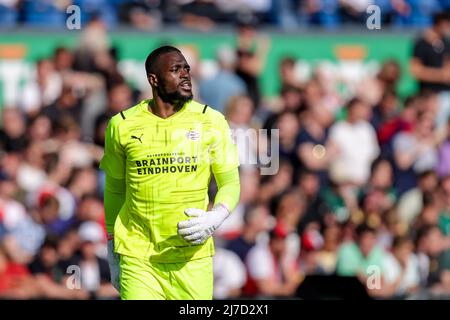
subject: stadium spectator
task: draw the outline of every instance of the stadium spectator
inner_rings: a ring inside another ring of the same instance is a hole
[[[60,95],[62,88],[62,82],[59,74],[55,71],[55,67],[53,63],[50,59],[41,59],[36,64],[36,79],[27,84],[23,89],[20,108],[25,114],[33,115],[39,112],[41,108],[45,107],[55,102]]]
[[[447,119],[450,114],[450,66],[448,58],[450,47],[447,37],[450,31],[450,16],[444,12],[438,12],[433,17],[433,25],[429,28],[418,38],[414,44],[413,52],[410,64],[410,70],[413,76],[418,80],[421,91],[431,91],[439,93],[439,110],[436,116],[436,120],[438,127],[445,125]]]
[[[246,85],[247,92],[253,102],[256,109],[260,108],[261,98],[261,90],[258,81],[259,77],[263,71],[266,61],[268,52],[270,48],[270,40],[266,35],[260,34],[257,30],[257,23],[254,17],[250,16],[240,20],[237,26],[237,57],[236,74],[243,80]]]
[[[275,124],[275,128],[279,129],[279,154],[280,158],[283,158],[288,161],[294,170],[294,177],[300,167],[300,162],[297,156],[296,143],[296,139],[298,132],[300,128],[300,123],[298,118],[295,113],[286,111],[280,114]]]
[[[249,206],[244,215],[244,225],[241,234],[236,238],[228,242],[227,249],[237,254],[240,259],[245,262],[249,251],[257,244],[258,240],[261,241],[261,236],[262,236],[273,227],[274,220],[266,206],[262,205]]]
[[[297,62],[295,58],[291,56],[286,56],[280,60],[279,67],[280,80],[280,84],[281,88],[288,87],[296,87],[301,88],[301,85],[300,80],[297,75],[295,67]]]
[[[336,155],[337,155],[337,148],[329,139],[329,128],[333,121],[332,114],[328,110],[321,108],[317,104],[308,108],[304,113],[301,120],[303,124],[296,139],[297,151],[297,155],[303,167],[306,169],[317,173],[320,180],[321,187],[325,187],[328,182],[328,168]]]
[[[258,164],[258,143],[261,139],[258,135],[252,123],[252,119],[254,110],[254,106],[252,100],[246,96],[231,96],[226,106],[224,114],[229,123],[238,151],[241,171],[250,170],[255,170]]]
[[[82,289],[75,287],[71,288],[68,284],[69,282],[70,270],[64,269],[65,265],[61,264],[57,251],[57,246],[58,240],[52,237],[47,237],[40,250],[38,256],[33,260],[29,266],[30,271],[33,275],[37,289],[36,296],[37,298],[58,299],[85,299],[89,298],[88,292]],[[80,279],[74,281],[74,285],[76,286],[79,280]]]
[[[340,240],[341,242],[341,231],[338,225],[334,224],[326,227],[323,231],[323,245],[317,251],[315,255],[315,262],[318,270],[323,274],[332,274],[336,271],[337,256]]]
[[[368,122],[370,111],[369,106],[361,100],[355,98],[347,103],[347,107],[348,115],[346,120],[335,124],[330,129],[329,139],[337,147],[337,156],[332,160],[331,165],[332,174],[342,182],[346,182],[359,186],[363,185],[369,180],[371,163],[379,154],[379,147],[377,141],[375,132]]]
[[[412,239],[405,237],[396,237],[393,242],[392,251],[385,256],[382,264],[383,272],[383,296],[388,297],[401,298],[412,294],[416,292],[419,286],[420,278],[418,260],[414,252],[414,247]]]
[[[389,209],[396,203],[397,199],[397,194],[395,189],[393,185],[393,168],[391,164],[388,159],[382,158],[377,158],[372,164],[371,171],[371,175],[367,184],[361,191],[362,194],[372,191],[381,191],[381,197],[377,205],[379,206],[381,211],[384,211]]]
[[[357,276],[364,284],[370,273],[369,266],[377,266],[381,268],[385,253],[382,248],[376,244],[377,238],[376,230],[370,227],[366,224],[362,224],[355,229],[355,241],[344,243],[339,249],[338,253],[336,271],[338,275],[345,276]]]
[[[449,244],[447,240],[443,238],[441,231],[437,225],[427,225],[418,230],[416,240],[422,286],[428,290],[421,293],[422,299],[442,295],[449,294],[450,292],[448,285],[448,271],[450,267],[450,263]]]
[[[280,93],[279,106],[274,110],[270,110],[265,112],[265,119],[262,125],[263,128],[268,130],[268,137],[271,138],[272,129],[276,129],[276,124],[279,118],[283,113],[290,112],[298,115],[303,107],[303,94],[300,88],[288,85],[284,85],[281,89]],[[257,111],[257,115],[261,113],[261,109]],[[261,115],[258,116],[261,117]]]
[[[320,180],[319,176],[315,173],[307,170],[303,170],[299,173],[295,187],[298,191],[305,199],[305,204],[304,213],[297,227],[300,235],[304,229],[309,223],[314,222],[321,224],[324,223],[325,215],[326,214],[325,209],[323,205],[323,201],[322,197],[320,193],[321,186],[320,185]]]
[[[13,108],[4,108],[2,111],[2,119],[3,125],[0,131],[0,141],[2,149],[8,152],[19,152],[23,150],[27,146],[26,131],[26,120],[23,114],[19,109]]]
[[[438,148],[438,161],[436,169],[436,171],[439,176],[440,177],[444,177],[450,174],[450,117],[447,123],[446,133],[446,135],[443,142],[442,143]]]
[[[215,75],[211,78],[202,79],[199,83],[199,90],[200,96],[203,102],[211,106],[221,112],[224,112],[226,106],[229,102],[230,98],[234,96],[244,95],[246,92],[246,88],[245,84],[234,72],[237,58],[235,53],[228,45],[217,49],[217,61],[219,69]]]
[[[371,0],[366,0],[362,1],[358,0],[339,0],[339,8],[340,14],[342,18],[343,23],[352,23],[356,24],[365,22],[366,14],[366,10],[372,2]]]
[[[247,279],[247,276],[244,262],[240,260],[239,256],[232,251],[218,247],[216,250],[213,261],[214,279],[214,290],[213,297],[216,299],[229,299],[241,297],[243,287]]]
[[[412,224],[423,209],[425,195],[433,193],[436,189],[438,184],[438,179],[436,174],[433,170],[429,170],[422,173],[418,176],[418,181],[416,187],[404,193],[400,198],[397,205],[399,218],[408,226]]]
[[[410,96],[405,99],[403,107],[396,116],[394,115],[379,125],[377,129],[377,135],[378,139],[381,149],[381,154],[383,157],[392,158],[393,154],[393,147],[392,145],[393,139],[398,133],[403,132],[411,132],[417,116],[418,106],[417,108],[418,98],[415,96]]]
[[[372,112],[371,123],[377,132],[381,126],[387,122],[398,116],[399,108],[399,100],[397,95],[395,91],[389,89],[384,91],[384,93],[379,103],[373,108]]]
[[[93,221],[86,221],[81,224],[79,228],[80,249],[80,255],[76,263],[80,268],[81,282],[81,288],[87,291],[97,299],[112,298],[118,297],[117,290],[112,286],[110,276],[108,263],[106,259],[106,249],[105,245],[106,243],[105,230],[97,223]]]
[[[300,284],[301,278],[296,260],[292,260],[292,256],[288,252],[287,240],[288,232],[280,225],[278,225],[270,232],[269,243],[256,246],[249,251],[246,262],[249,278],[246,285],[243,290],[244,294],[249,296],[274,297],[292,296],[298,285]]]
[[[434,115],[430,112],[423,111],[419,113],[414,127],[414,131],[410,132],[401,132],[394,137],[393,144],[394,161],[397,168],[395,180],[398,191],[401,194],[416,186],[416,179],[417,175],[428,170],[434,169],[437,163],[436,137],[434,133]]]

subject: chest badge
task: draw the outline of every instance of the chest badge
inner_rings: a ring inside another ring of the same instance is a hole
[[[195,130],[191,130],[187,132],[186,136],[188,140],[197,141],[200,137],[200,132]]]

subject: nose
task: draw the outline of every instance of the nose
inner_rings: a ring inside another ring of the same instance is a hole
[[[185,79],[189,79],[190,76],[189,71],[183,68],[180,73],[180,78]]]

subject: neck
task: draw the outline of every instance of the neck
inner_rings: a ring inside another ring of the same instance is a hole
[[[436,28],[430,28],[426,34],[426,37],[430,42],[433,41],[437,39],[442,39],[442,37],[439,32]]]
[[[243,239],[250,243],[254,243],[256,241],[256,237],[257,233],[252,230],[248,228],[245,228],[242,234]]]
[[[354,124],[357,122],[357,118],[356,120],[355,118],[350,116],[350,117],[347,118],[347,122],[353,125]]]
[[[171,116],[180,110],[183,106],[182,104],[174,104],[166,102],[163,101],[159,96],[155,95],[154,94],[154,99],[150,102],[148,106],[148,110],[154,114],[162,118],[166,118]]]

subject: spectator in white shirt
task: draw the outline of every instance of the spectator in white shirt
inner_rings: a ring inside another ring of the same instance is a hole
[[[351,183],[360,186],[366,183],[370,175],[371,162],[378,156],[380,152],[375,132],[368,120],[370,116],[370,107],[358,98],[354,98],[347,104],[347,110],[348,114],[346,120],[335,124],[331,128],[329,137],[331,142],[337,146],[338,153],[332,162],[330,170],[334,180]]]
[[[287,241],[288,233],[279,223],[270,233],[270,239],[268,244],[260,244],[251,249],[247,257],[246,263],[250,280],[247,283],[246,294],[267,297],[280,297],[293,295],[301,280],[301,276],[298,267],[298,263],[297,259],[293,259],[292,255],[288,251],[288,245]],[[248,289],[253,288],[252,292]]]
[[[245,285],[247,277],[245,266],[237,254],[230,250],[218,247],[217,246],[213,261],[214,279],[214,299],[226,299],[235,298],[240,296],[242,287]]]
[[[393,297],[401,297],[413,293],[418,287],[420,282],[419,265],[418,258],[413,252],[414,246],[412,240],[407,237],[396,237],[393,242],[392,252],[385,255],[382,266],[384,283],[387,290],[386,294]]]

